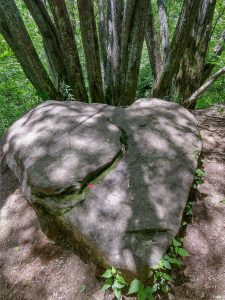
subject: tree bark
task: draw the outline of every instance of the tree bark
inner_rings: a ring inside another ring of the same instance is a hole
[[[196,18],[192,29],[190,33],[189,42],[182,59],[179,72],[176,79],[176,85],[178,89],[181,99],[187,99],[194,91],[198,89],[201,85],[208,77],[213,69],[214,65],[206,63],[206,56],[211,35],[213,18],[216,2],[216,0],[201,0],[201,2],[198,16]]]
[[[123,0],[108,0],[107,11],[107,59],[106,68],[105,85],[106,97],[107,103],[113,104],[117,103],[120,96],[121,75],[120,71],[121,57],[121,44],[122,24],[123,18],[124,4]]]
[[[14,0],[0,0],[0,31],[4,38],[11,48],[22,67],[27,77],[38,92],[43,98],[49,98],[54,99],[58,98],[58,94],[43,65],[34,47],[30,38]]]
[[[162,55],[161,57],[159,38],[157,33],[155,29],[155,24],[154,15],[152,9],[152,1],[150,0],[146,28],[146,34],[145,36],[148,53],[152,71],[152,74],[155,82],[160,74],[162,66]]]
[[[37,25],[42,37],[45,50],[49,64],[51,73],[52,73],[55,84],[59,92],[60,84],[64,82],[68,84],[67,72],[63,62],[62,55],[60,47],[60,43],[57,35],[57,31],[54,24],[51,19],[47,11],[43,2],[39,0],[24,0],[24,1],[30,12]]]
[[[212,85],[214,81],[224,74],[225,74],[225,67],[223,67],[209,78],[200,88],[196,91],[187,99],[182,103],[182,105],[189,108],[193,107],[193,104],[195,104],[197,99]]]
[[[71,22],[68,13],[64,0],[49,0],[50,7],[53,15],[60,43],[61,53],[62,51],[62,56],[67,72],[70,87],[74,96],[76,100],[88,102],[88,97],[87,92],[85,86],[84,80],[76,43]]]
[[[102,80],[100,60],[99,47],[97,32],[95,20],[94,9],[92,0],[78,0],[78,7],[80,23],[81,32],[84,51],[85,54],[86,66],[91,97],[93,102],[100,102],[104,103],[104,94]]]
[[[200,0],[185,0],[182,9],[170,47],[170,51],[168,59],[164,67],[158,80],[154,86],[152,92],[152,96],[162,98],[170,96],[170,92],[172,85],[173,78],[175,77],[179,69],[180,64],[183,54],[183,53],[187,46],[188,41],[189,33],[192,27],[193,22],[195,19],[199,10]]]
[[[169,53],[169,31],[168,26],[167,9],[166,0],[157,0],[158,9],[159,19],[159,24],[161,40],[162,49],[163,57],[163,63],[165,64],[167,60]]]
[[[149,0],[143,0],[141,1],[137,0],[129,0],[131,1],[126,1],[124,13],[122,30],[121,41],[121,77],[122,75],[119,103],[123,105],[128,105],[134,102],[136,94],[137,83],[140,64],[142,50],[145,33],[148,10],[149,10]]]
[[[106,27],[107,29],[106,14],[106,0],[98,0],[98,13],[99,19],[98,26],[99,40],[100,52],[102,64],[102,70],[103,78],[105,78],[106,67],[107,59],[107,45],[106,40],[107,32]]]

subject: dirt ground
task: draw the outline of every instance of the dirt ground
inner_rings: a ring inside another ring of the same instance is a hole
[[[63,249],[47,238],[41,231],[34,211],[27,203],[22,194],[18,182],[11,172],[1,164],[0,169],[0,300],[14,299],[19,300],[54,300],[58,299],[69,300],[104,300],[103,294],[97,296],[102,284],[96,279],[94,267],[86,264],[76,255],[69,250]],[[225,107],[218,106],[211,109],[194,112],[199,124],[203,141],[203,166],[206,174],[204,183],[199,187],[196,198],[196,202],[193,209],[193,219],[186,229],[184,245],[191,255],[183,261],[186,266],[183,273],[175,273],[176,277],[173,289],[167,298],[176,300],[197,299],[216,299],[225,300],[225,204],[220,202],[225,198]],[[0,160],[2,155],[2,150],[0,145]],[[106,295],[107,300],[113,296]]]

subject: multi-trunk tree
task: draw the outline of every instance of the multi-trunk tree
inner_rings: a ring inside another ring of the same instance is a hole
[[[0,32],[4,37],[16,56],[29,80],[44,98],[61,99],[63,94],[62,90],[64,86],[69,87],[74,99],[81,101],[88,101],[106,103],[116,105],[130,105],[135,99],[139,71],[144,38],[146,41],[154,82],[152,90],[152,96],[172,100],[174,89],[178,93],[181,100],[188,105],[195,105],[195,100],[190,100],[191,95],[206,82],[214,66],[206,63],[206,56],[213,28],[212,27],[216,0],[184,0],[172,38],[169,29],[167,0],[79,0],[75,1],[63,0],[23,0],[34,20],[41,34],[48,64],[48,71],[43,65],[33,45],[16,4],[14,0],[0,0]],[[77,44],[77,38],[71,18],[71,5],[76,5],[78,12],[79,24],[85,60],[87,83],[85,81]],[[216,50],[218,55],[221,51],[221,47]]]

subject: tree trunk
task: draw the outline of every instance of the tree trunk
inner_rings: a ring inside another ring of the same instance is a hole
[[[86,64],[86,68],[87,72],[91,98],[93,102],[100,102],[104,103],[104,94],[102,81],[100,59],[99,50],[99,46],[97,32],[95,20],[94,9],[92,0],[78,0],[78,5],[80,24],[83,45],[85,56]]]
[[[152,9],[152,1],[150,0],[146,28],[146,34],[145,36],[148,53],[152,71],[152,74],[155,82],[160,74],[162,66],[162,59],[160,49],[159,38],[157,33],[155,29],[155,24],[154,15]]]
[[[223,67],[209,78],[200,88],[196,91],[187,99],[182,103],[184,107],[193,108],[193,104],[195,107],[196,100],[212,85],[214,81],[224,74],[225,74],[225,67]]]
[[[43,39],[43,43],[49,64],[51,73],[52,73],[56,88],[60,89],[60,84],[64,82],[68,84],[67,72],[63,62],[62,55],[60,47],[60,43],[57,35],[57,31],[53,22],[52,22],[43,2],[39,0],[24,0],[24,1],[28,8],[38,27]]]
[[[0,0],[0,31],[3,36],[11,48],[22,67],[27,77],[38,92],[44,98],[48,98],[55,99],[59,96],[45,69],[34,47],[27,31],[24,24],[14,0]]]
[[[165,64],[167,60],[169,53],[169,33],[168,26],[167,11],[166,0],[157,0],[158,9],[159,19],[159,24],[161,39],[162,50],[163,56],[163,63]]]
[[[126,1],[124,13],[122,30],[121,43],[121,76],[122,76],[120,93],[119,104],[128,105],[134,102],[136,94],[137,83],[139,70],[144,38],[145,34],[146,24],[149,7],[149,0],[129,0],[131,1]]]
[[[154,86],[152,92],[152,96],[162,98],[170,96],[172,85],[173,78],[175,77],[179,69],[180,63],[184,52],[187,46],[190,31],[192,27],[193,22],[195,19],[199,10],[200,0],[185,0],[182,9],[170,47],[170,51],[168,59],[164,67],[158,80]]]
[[[106,0],[98,0],[98,11],[99,21],[98,25],[99,41],[100,50],[102,65],[102,70],[103,78],[105,78],[106,67],[107,59],[107,51],[106,38],[107,34],[106,31],[107,26],[106,17]]]
[[[107,11],[107,59],[106,68],[105,85],[106,97],[107,103],[114,104],[118,103],[118,100],[120,96],[121,74],[120,75],[121,51],[121,43],[122,25],[124,6],[123,0],[108,0]]]
[[[201,0],[201,2],[198,16],[197,16],[190,32],[190,36],[188,39],[188,45],[184,52],[180,67],[179,72],[176,79],[176,85],[180,96],[182,100],[187,99],[194,91],[198,89],[201,85],[208,77],[213,69],[214,65],[206,64],[206,56],[211,35],[213,17],[215,8],[216,0]]]
[[[68,13],[64,0],[49,0],[50,7],[53,15],[60,43],[60,47],[67,72],[70,87],[74,96],[76,100],[81,101],[88,101],[88,97],[85,85],[78,53],[75,39],[71,22]]]

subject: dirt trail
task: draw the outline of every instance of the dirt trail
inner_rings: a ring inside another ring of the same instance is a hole
[[[203,167],[206,174],[203,184],[199,186],[197,194],[197,201],[194,206],[192,222],[187,226],[184,246],[190,252],[190,257],[185,260],[186,268],[185,272],[186,282],[175,288],[175,299],[216,299],[225,300],[225,202],[221,204],[221,200],[225,199],[225,106],[217,106],[207,110],[194,111],[194,114],[198,121],[203,141]]]
[[[17,181],[11,172],[0,165],[0,300],[6,300],[11,299],[20,300],[54,300],[58,299],[71,300],[91,300],[93,293],[99,290],[100,286],[94,275],[94,268],[84,263],[80,258],[70,251],[62,249],[47,238],[41,231],[34,211],[27,203],[22,194]],[[225,107],[219,106],[212,109],[193,112],[198,120],[203,140],[203,163],[206,174],[204,183],[199,187],[196,204],[194,205],[192,222],[187,227],[184,245],[191,255],[185,260],[186,268],[183,275],[177,279],[175,287],[170,299],[184,300],[189,299],[216,299],[225,300],[225,204],[220,202],[225,196]],[[0,146],[0,159],[2,154]]]

